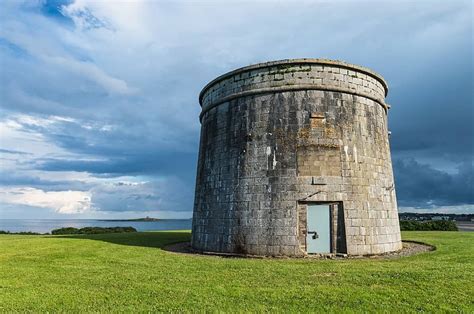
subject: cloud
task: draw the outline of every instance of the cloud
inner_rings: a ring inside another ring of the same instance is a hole
[[[46,60],[64,69],[66,69],[78,75],[85,77],[101,86],[107,91],[111,93],[126,94],[134,93],[135,89],[130,88],[125,81],[112,77],[107,74],[102,70],[95,65],[89,62],[81,61],[60,57],[47,57]]]
[[[46,192],[42,190],[27,187],[29,188],[8,188],[0,190],[0,203],[14,204],[45,208],[53,208],[57,213],[64,214],[69,214],[86,213],[91,210],[91,197],[88,192],[76,191],[62,191]]]
[[[46,191],[63,191],[65,187],[72,190],[87,191],[93,187],[96,184],[90,180],[86,181],[82,178],[75,176],[69,179],[62,172],[58,177],[62,175],[62,179],[55,178],[41,172],[21,171],[6,168],[4,169],[0,169],[0,191],[2,188],[15,187],[29,187]]]
[[[427,164],[421,164],[412,158],[410,159],[394,160],[394,169],[399,206],[414,207],[433,208],[450,205],[459,205],[474,204],[474,167],[472,162],[467,162],[460,165],[457,170],[457,173],[453,174],[438,170]]]
[[[27,155],[30,154],[22,151],[11,150],[5,149],[0,149],[0,154],[10,154],[23,155]]]
[[[70,171],[87,172],[91,174],[104,175],[111,175],[115,174],[117,176],[135,174],[146,174],[177,175],[183,178],[194,180],[197,158],[196,154],[158,152],[154,152],[147,155],[142,154],[124,155],[121,157],[111,158],[107,160],[100,160],[54,159],[48,158],[36,160],[36,169],[47,171]]]
[[[165,179],[152,181],[132,182],[120,181],[108,184],[102,184],[97,186],[91,190],[93,206],[103,211],[119,212],[128,211],[185,211],[190,212],[189,207],[183,205],[187,204],[192,191],[184,186],[186,184],[177,178],[167,178]]]
[[[252,63],[284,58],[315,57],[338,59],[370,67],[384,76],[390,84],[388,102],[393,106],[388,114],[398,198],[401,205],[434,210],[438,207],[473,203],[462,183],[471,181],[473,148],[472,47],[472,3],[468,1],[337,2],[303,1],[296,6],[290,2],[186,2],[55,0],[39,1],[5,1],[0,4],[0,147],[3,182],[0,191],[16,188],[32,188],[45,193],[75,191],[90,193],[92,211],[83,214],[145,212],[190,213],[193,205],[193,194],[200,126],[197,94],[207,82],[226,71]],[[134,182],[138,185],[119,185],[119,181]],[[453,187],[441,188],[448,181]]]

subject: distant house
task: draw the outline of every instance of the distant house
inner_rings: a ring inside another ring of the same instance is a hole
[[[440,221],[440,220],[444,220],[447,221],[452,219],[448,216],[435,216],[431,218],[431,220]]]

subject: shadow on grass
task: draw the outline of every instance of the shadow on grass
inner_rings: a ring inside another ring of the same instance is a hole
[[[135,246],[157,248],[162,248],[170,244],[181,242],[190,241],[191,234],[190,231],[159,231],[155,232],[142,232],[120,233],[98,234],[89,234],[65,235],[51,236],[52,238],[85,239],[99,241],[128,246]]]

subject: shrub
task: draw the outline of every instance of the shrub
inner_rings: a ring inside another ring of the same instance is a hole
[[[136,228],[130,227],[86,227],[78,229],[79,228],[70,227],[66,227],[64,228],[55,229],[50,232],[54,235],[75,234],[95,234],[114,233],[118,233],[137,232]]]
[[[41,235],[41,233],[33,232],[29,231],[13,232],[8,231],[0,230],[0,234],[4,234],[19,235]]]
[[[51,234],[55,235],[70,234],[77,234],[79,230],[79,229],[72,227],[64,227],[66,228],[61,228],[52,230],[51,233]]]
[[[400,221],[400,227],[402,231],[458,231],[457,224],[453,221],[447,221],[441,220],[439,221],[428,221],[424,222],[416,221]]]

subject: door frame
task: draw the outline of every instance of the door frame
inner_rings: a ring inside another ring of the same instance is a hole
[[[328,205],[330,213],[329,215],[330,221],[329,220],[330,240],[330,254],[341,253],[346,253],[344,248],[338,248],[338,235],[341,231],[344,237],[343,242],[344,242],[343,246],[345,247],[345,234],[344,217],[338,226],[338,222],[342,218],[338,216],[343,214],[343,201],[298,201],[298,231],[300,247],[304,252],[306,254],[320,254],[318,253],[308,253],[307,237],[308,225],[307,216],[308,218],[308,209],[309,205]]]

